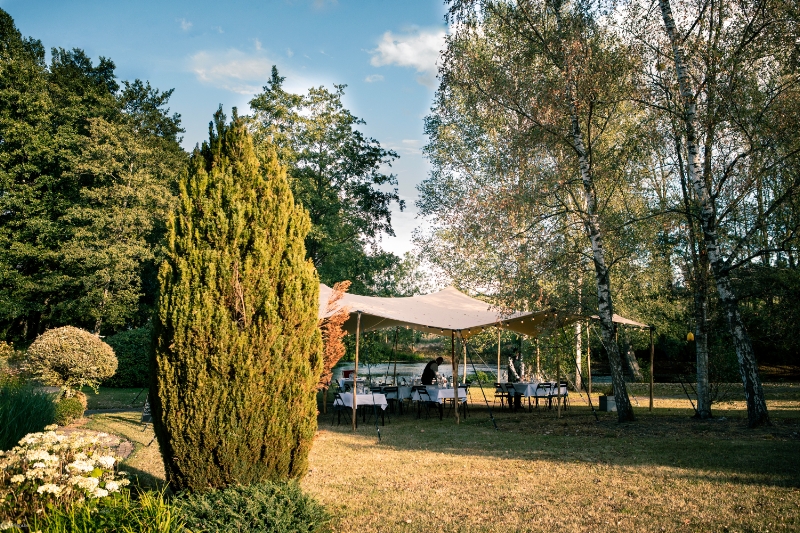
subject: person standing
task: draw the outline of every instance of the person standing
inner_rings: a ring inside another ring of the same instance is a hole
[[[441,365],[443,361],[443,357],[438,357],[434,360],[431,360],[426,366],[422,374],[421,379],[422,384],[427,385],[431,385],[433,384],[437,374],[439,365]]]

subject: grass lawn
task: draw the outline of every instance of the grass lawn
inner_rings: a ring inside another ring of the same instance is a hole
[[[715,405],[716,420],[701,422],[690,419],[692,411],[679,386],[658,386],[655,411],[648,413],[646,393],[631,387],[642,408],[636,409],[638,422],[618,425],[615,413],[601,413],[597,422],[585,402],[573,394],[571,408],[558,419],[553,411],[511,412],[493,411],[499,429],[494,431],[478,388],[471,391],[471,416],[457,426],[452,419],[395,417],[381,429],[382,442],[377,442],[375,425],[362,424],[355,434],[346,426],[331,425],[331,415],[320,415],[319,432],[310,456],[311,471],[302,481],[303,488],[329,507],[335,517],[335,529],[349,531],[779,531],[800,531],[800,385],[794,384],[765,385],[774,426],[748,431],[743,401],[732,401]],[[147,448],[153,431],[141,431],[138,412],[93,415],[86,426],[124,436],[137,443],[137,449],[124,465],[152,485],[164,477],[156,442]]]
[[[87,410],[108,409],[142,409],[147,395],[147,390],[142,391],[142,388],[114,388],[100,387],[99,394],[95,394],[93,390],[86,386],[82,390],[87,397]]]

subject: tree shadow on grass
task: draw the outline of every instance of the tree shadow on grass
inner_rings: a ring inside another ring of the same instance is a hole
[[[746,429],[746,416],[736,415],[702,422],[686,416],[639,413],[637,422],[621,424],[616,421],[616,413],[601,413],[597,422],[587,407],[572,407],[558,419],[553,411],[513,412],[492,410],[499,429],[494,429],[486,410],[473,406],[467,419],[456,425],[452,417],[440,421],[437,417],[416,419],[416,415],[393,416],[386,426],[381,426],[382,442],[378,444],[374,425],[360,424],[356,434],[365,439],[365,445],[386,447],[397,450],[437,452],[446,454],[520,460],[543,460],[559,463],[576,463],[608,465],[618,467],[666,467],[674,469],[673,475],[682,478],[750,485],[800,487],[800,424],[792,416],[777,420],[773,427]],[[330,415],[320,415],[319,430],[352,435],[350,427],[330,425]]]

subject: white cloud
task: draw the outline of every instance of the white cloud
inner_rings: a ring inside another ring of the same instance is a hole
[[[377,74],[373,74],[367,76],[364,81],[368,83],[379,82],[384,80],[384,76]]]
[[[230,49],[224,52],[213,52],[201,51],[190,57],[189,67],[201,82],[238,93],[251,95],[260,92],[261,88],[271,76],[271,69],[275,62],[262,54],[250,55],[236,49]]]
[[[386,65],[395,65],[403,67],[412,67],[421,75],[416,78],[418,82],[429,87],[435,83],[435,79],[440,52],[444,46],[445,31],[440,29],[426,31],[415,29],[410,32],[402,35],[396,35],[389,31],[384,34],[376,49],[370,50],[372,57],[370,61],[371,65],[378,67]]]
[[[187,31],[193,26],[192,22],[189,21],[184,18],[180,18],[182,19],[176,19],[180,24],[182,30]]]
[[[254,39],[254,44],[255,48],[257,51],[261,51],[262,49],[262,44],[258,38]]]
[[[291,48],[287,48],[286,50],[286,54],[289,58],[293,57],[294,53],[292,49]]]

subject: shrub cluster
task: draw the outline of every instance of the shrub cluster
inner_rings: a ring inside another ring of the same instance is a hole
[[[117,367],[117,362],[113,349],[98,337],[84,330],[70,326],[66,326],[47,331],[38,337],[28,349],[28,360],[29,370],[33,375],[47,385],[62,387],[66,391],[79,390],[84,386],[91,386],[96,393],[101,381],[114,375]]]
[[[88,500],[108,497],[129,483],[127,479],[121,478],[124,473],[116,474],[115,469],[117,459],[107,451],[111,443],[108,435],[76,432],[67,435],[55,432],[56,426],[47,426],[46,431],[27,435],[10,451],[0,452],[0,521],[3,525],[26,524],[35,516],[46,514],[48,508],[69,509]]]
[[[74,421],[82,417],[84,412],[84,406],[78,398],[71,397],[69,398],[65,398],[55,403],[55,423],[61,426],[66,426],[70,424]]]
[[[54,395],[35,389],[32,384],[17,378],[0,377],[0,450],[8,450],[18,443],[21,438],[29,433],[41,431],[48,425],[53,423],[55,416]]]
[[[233,486],[225,489],[182,496],[177,503],[179,515],[191,531],[197,533],[220,533],[234,531],[253,533],[272,533],[285,532],[308,533],[320,531],[328,524],[330,518],[324,507],[312,498],[304,494],[296,482],[278,483],[265,482],[246,486]]]
[[[151,323],[143,327],[122,332],[109,337],[106,341],[113,349],[117,358],[118,364],[116,374],[102,382],[104,386],[122,388],[145,387],[148,383],[150,355],[153,351],[153,328]]]

